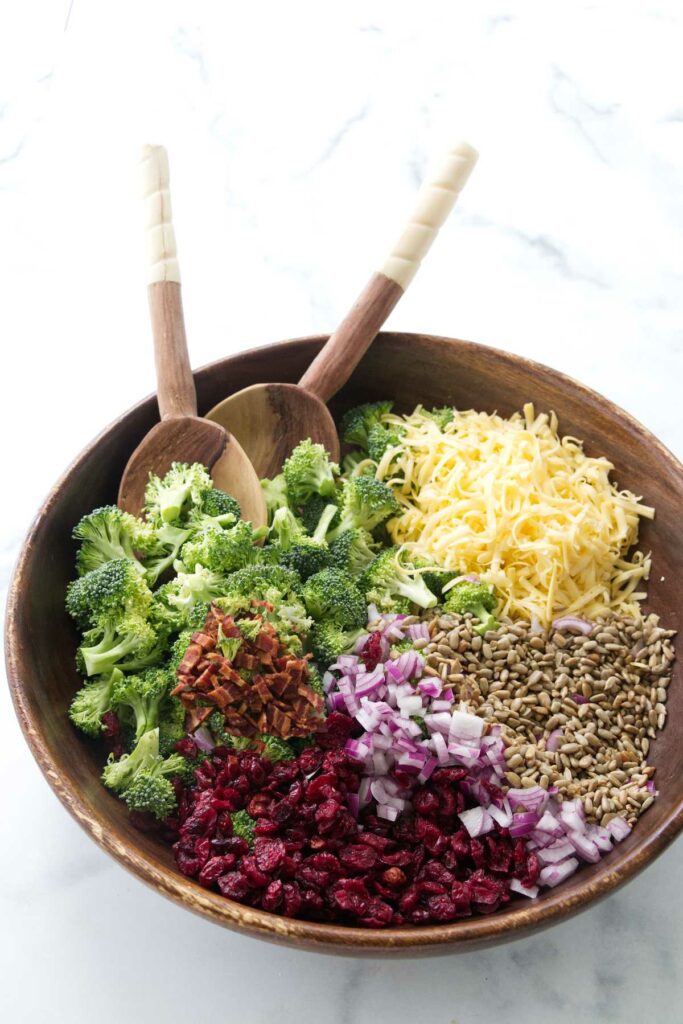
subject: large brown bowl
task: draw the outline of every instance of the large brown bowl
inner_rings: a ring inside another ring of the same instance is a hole
[[[320,951],[350,954],[427,954],[457,952],[508,940],[547,926],[580,910],[633,877],[670,844],[683,825],[683,683],[680,663],[670,689],[668,725],[652,749],[660,796],[627,839],[599,863],[582,869],[564,884],[533,901],[517,900],[499,913],[432,927],[384,930],[367,930],[289,920],[233,903],[187,880],[176,870],[170,848],[131,827],[124,806],[99,783],[102,751],[73,730],[66,709],[79,683],[73,664],[77,636],[63,610],[64,590],[75,569],[71,527],[87,510],[115,500],[119,479],[130,453],[157,419],[157,404],[152,396],[124,414],[83,451],[54,488],[30,530],[16,568],[8,604],[6,649],[9,680],[19,721],[36,760],[59,799],[97,843],[141,879],[192,911],[245,934]],[[605,455],[615,464],[615,479],[657,507],[657,518],[644,526],[641,544],[654,555],[649,600],[667,627],[678,628],[681,609],[680,581],[683,576],[683,467],[651,434],[619,408],[574,381],[546,367],[475,344],[420,334],[381,334],[334,403],[334,413],[356,402],[393,397],[399,409],[408,410],[420,401],[433,405],[452,404],[509,414],[531,400],[539,410],[556,410],[563,432],[585,439],[588,453]],[[297,381],[325,339],[317,336],[266,347],[214,363],[195,374],[200,412],[247,385],[267,381]]]

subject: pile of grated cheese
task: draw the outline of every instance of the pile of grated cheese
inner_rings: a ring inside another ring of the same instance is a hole
[[[650,558],[641,552],[627,553],[638,537],[639,517],[653,518],[655,512],[629,491],[621,491],[608,479],[613,466],[606,458],[589,458],[578,440],[559,436],[556,414],[536,416],[532,404],[508,419],[482,412],[454,410],[453,420],[443,429],[419,407],[409,416],[385,415],[382,422],[405,430],[400,446],[388,449],[377,467],[376,477],[390,484],[404,511],[387,525],[394,543],[404,545],[408,554],[463,573],[475,573],[495,587],[501,597],[500,614],[530,620],[534,615],[544,625],[563,612],[592,619],[612,612],[639,617],[639,602],[647,595],[637,587],[649,576]]]

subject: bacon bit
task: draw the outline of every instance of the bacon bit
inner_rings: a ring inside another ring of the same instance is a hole
[[[308,685],[309,674],[307,658],[297,658],[286,651],[271,624],[262,620],[256,612],[253,616],[260,624],[260,630],[253,642],[242,635],[237,623],[213,604],[202,630],[193,634],[191,642],[177,670],[178,683],[173,691],[189,710],[189,731],[193,731],[217,708],[223,713],[228,730],[237,735],[249,737],[265,732],[282,738],[306,736],[319,729],[322,723],[323,700]],[[242,641],[233,661],[225,657],[217,647],[219,632],[226,638],[241,637]],[[243,678],[238,669],[254,674],[250,680]],[[270,607],[264,602],[253,602],[255,608]]]

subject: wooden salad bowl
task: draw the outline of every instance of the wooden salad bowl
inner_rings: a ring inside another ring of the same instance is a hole
[[[80,685],[73,662],[78,636],[64,610],[64,590],[74,571],[73,526],[88,510],[115,500],[120,477],[130,453],[157,419],[156,400],[150,396],[111,424],[76,459],[52,491],[34,521],[22,549],[11,586],[6,623],[6,652],[9,682],[18,718],[35,759],[60,800],[94,840],[138,877],[183,906],[242,933],[294,946],[346,955],[410,955],[460,952],[512,939],[550,925],[582,909],[632,878],[671,843],[683,826],[683,663],[679,657],[669,692],[667,725],[651,750],[660,796],[627,838],[597,864],[585,866],[563,884],[534,900],[516,899],[503,911],[432,927],[371,930],[291,920],[237,904],[183,877],[176,869],[171,849],[129,824],[126,807],[100,784],[103,750],[76,731],[66,715],[70,699]],[[382,333],[332,404],[333,415],[358,402],[392,397],[403,412],[420,402],[495,411],[507,416],[532,400],[538,410],[556,410],[562,432],[585,439],[589,455],[605,455],[615,464],[615,479],[657,508],[655,521],[644,522],[640,545],[654,557],[649,600],[667,628],[680,629],[682,613],[683,544],[680,517],[683,506],[683,466],[650,433],[619,408],[582,385],[542,365],[472,343],[425,335]],[[312,337],[260,348],[208,365],[195,374],[200,415],[232,392],[261,381],[297,382],[326,338]]]

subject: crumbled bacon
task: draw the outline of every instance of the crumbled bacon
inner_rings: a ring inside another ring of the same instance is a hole
[[[252,737],[261,732],[286,738],[306,736],[320,728],[323,718],[323,701],[308,684],[309,673],[307,660],[288,653],[270,623],[261,620],[256,610],[254,617],[260,622],[260,630],[253,641],[243,636],[238,623],[213,604],[202,630],[194,634],[177,670],[178,683],[173,692],[189,710],[189,730],[193,731],[217,708],[223,713],[229,731],[241,736]],[[223,638],[242,637],[242,642],[232,661],[220,652],[219,631]]]

